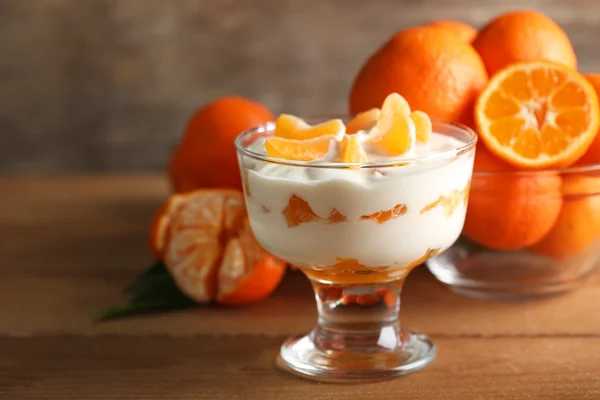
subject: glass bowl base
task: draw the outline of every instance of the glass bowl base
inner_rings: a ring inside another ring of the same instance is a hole
[[[363,380],[380,380],[408,374],[420,370],[433,361],[437,352],[435,344],[426,336],[421,334],[409,334],[400,346],[390,349],[382,347],[386,340],[383,330],[379,339],[375,338],[371,345],[364,343],[352,343],[352,349],[337,350],[319,348],[312,339],[314,331],[309,335],[289,338],[281,347],[279,363],[291,372],[302,377],[321,381],[347,383]]]
[[[581,285],[600,262],[600,255],[595,247],[584,253],[562,260],[557,260],[527,251],[518,251],[504,252],[485,249],[461,238],[457,243],[445,252],[427,262],[427,267],[434,276],[456,293],[473,298],[497,300],[523,300],[559,294],[576,289]]]

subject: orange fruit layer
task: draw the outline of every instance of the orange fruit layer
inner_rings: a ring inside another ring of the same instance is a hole
[[[293,227],[298,226],[303,223],[322,220],[312,209],[306,200],[296,195],[292,195],[289,200],[287,205],[283,211],[283,213],[286,219],[288,227]]]
[[[344,144],[342,148],[343,150],[341,154],[341,161],[345,163],[355,163],[368,162],[369,158],[358,138],[356,135],[352,135],[344,137]]]
[[[466,43],[471,43],[477,35],[477,30],[472,26],[465,23],[459,21],[447,20],[438,20],[426,26],[428,26],[442,31],[446,34],[454,35],[462,41]]]
[[[372,128],[380,117],[381,111],[379,108],[373,108],[357,115],[346,124],[346,134],[354,134],[360,131],[366,131]]]
[[[517,173],[512,166],[494,157],[482,144],[478,144],[475,159],[475,172],[471,182],[468,207],[463,233],[472,240],[488,248],[498,250],[515,250],[525,248],[538,242],[551,230],[558,217],[562,207],[561,179],[558,173],[536,171]],[[481,171],[504,171],[504,173],[485,173]]]
[[[454,190],[447,194],[440,195],[440,197],[435,201],[425,206],[420,212],[421,215],[425,213],[438,207],[442,207],[444,211],[444,215],[447,217],[451,217],[459,206],[462,204],[466,206],[468,202],[469,197],[470,181],[465,188],[461,190]]]
[[[577,161],[576,165],[580,166],[581,165],[597,164],[600,163],[600,135],[597,133],[591,145],[582,158]],[[600,74],[585,74],[584,77],[593,87],[596,93],[600,98]]]
[[[279,137],[269,137],[265,143],[265,149],[268,156],[292,160],[303,161],[312,161],[323,157],[328,154],[330,147],[336,140],[335,136],[329,135],[307,140],[301,140],[287,139]]]
[[[549,233],[539,242],[530,249],[534,252],[557,258],[562,258],[576,255],[586,249],[600,239],[600,176],[578,176],[566,174],[563,178],[562,194],[564,195],[564,201],[556,222]]]
[[[276,119],[275,136],[288,139],[302,140],[313,139],[321,136],[336,135],[345,132],[345,124],[339,119],[332,119],[316,125],[311,126],[301,119],[295,116],[287,114],[282,114]]]
[[[478,34],[473,42],[473,46],[481,56],[490,76],[511,64],[524,62],[545,60],[563,64],[573,69],[577,67],[575,52],[565,32],[551,19],[536,11],[516,11],[499,16],[488,23]]]
[[[402,204],[398,204],[391,209],[377,212],[369,215],[361,216],[360,219],[363,220],[374,220],[377,224],[381,224],[388,221],[397,218],[407,213],[407,209],[406,205]]]
[[[597,96],[591,84],[576,72],[559,64],[546,62],[533,62],[511,65],[494,76],[479,98],[476,107],[476,121],[479,135],[490,151],[504,160],[518,167],[529,168],[565,167],[577,161],[588,149],[598,131],[600,120]]]
[[[217,99],[198,110],[189,121],[184,134],[171,158],[169,169],[169,178],[174,191],[180,193],[199,188],[208,188],[223,187],[241,189],[241,182],[234,141],[235,137],[240,133],[255,126],[271,121],[275,119],[269,110],[262,105],[249,99],[233,96],[224,96]]]
[[[181,195],[173,195],[169,201],[162,218],[166,220],[160,225],[164,231],[158,234],[165,238],[162,250],[166,267],[172,275],[180,290],[195,301],[204,302],[215,300],[222,304],[241,304],[259,300],[269,295],[277,286],[285,271],[285,263],[264,251],[255,240],[249,227],[242,195],[238,190],[200,190]]]
[[[354,80],[349,99],[350,113],[355,114],[380,106],[388,95],[395,92],[403,96],[413,109],[423,111],[432,117],[471,124],[473,105],[478,95],[487,83],[488,77],[483,62],[472,46],[453,35],[449,35],[442,30],[426,26],[408,29],[396,34],[367,60]]]

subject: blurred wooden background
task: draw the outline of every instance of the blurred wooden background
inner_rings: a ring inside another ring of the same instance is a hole
[[[265,103],[276,113],[282,111],[303,114],[345,111],[350,83],[366,57],[394,32],[405,27],[438,19],[457,19],[479,26],[496,14],[513,9],[537,9],[551,16],[566,30],[574,44],[582,71],[600,71],[600,0],[182,0],[0,0],[0,172],[50,173],[64,171],[102,171],[157,170],[164,167],[170,149],[179,137],[189,115],[199,106],[218,95],[233,93],[252,97]]]

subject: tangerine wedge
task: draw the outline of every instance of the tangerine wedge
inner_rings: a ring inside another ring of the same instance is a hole
[[[431,137],[433,128],[431,119],[425,112],[419,111],[413,111],[410,115],[411,119],[415,125],[416,129],[416,138],[417,142],[424,143],[428,143]]]
[[[533,169],[556,167],[566,167],[573,164],[587,151],[595,137],[600,123],[598,99],[593,87],[584,77],[574,70],[562,65],[545,61],[512,64],[494,75],[476,103],[475,114],[478,131],[487,148],[498,157],[515,166]]]
[[[355,163],[368,162],[369,158],[358,138],[356,135],[352,135],[344,137],[344,145],[342,146],[341,161],[345,163]]]
[[[292,160],[303,161],[312,161],[326,156],[329,153],[331,144],[336,142],[336,137],[332,135],[325,135],[313,139],[303,140],[288,139],[275,136],[268,138],[265,143],[265,149],[268,156]]]
[[[338,135],[345,132],[345,126],[342,120],[338,119],[334,119],[312,126],[308,124],[300,118],[289,114],[282,114],[276,119],[275,136],[281,138],[299,140],[304,140],[317,138],[323,136],[334,135]]]
[[[377,123],[377,131],[378,136],[373,141],[385,149],[390,155],[401,155],[407,152],[414,146],[416,139],[416,126],[410,116],[411,111],[407,101],[403,97],[396,93],[391,93],[385,100],[382,107],[380,118]]]
[[[346,125],[346,134],[354,134],[360,131],[365,131],[369,130],[374,127],[381,115],[381,110],[377,108],[372,108],[372,109],[358,114],[351,120]]]

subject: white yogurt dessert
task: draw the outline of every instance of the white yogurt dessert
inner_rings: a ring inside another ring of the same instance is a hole
[[[286,138],[273,140],[277,135],[280,121],[246,146],[247,155],[240,155],[249,219],[257,240],[266,250],[296,266],[311,270],[335,273],[336,269],[352,273],[371,270],[386,271],[390,280],[402,278],[415,266],[452,245],[459,236],[464,223],[474,156],[474,138],[452,134],[452,125],[436,123],[425,128],[428,132],[419,132],[421,124],[403,121],[400,128],[380,123],[391,112],[384,102],[383,110],[371,113],[377,120],[351,135],[346,135],[344,123],[328,121],[330,133],[312,138],[319,132],[309,132],[307,126],[299,123],[309,137],[296,140]],[[290,147],[302,146],[311,141],[321,141],[319,157],[307,160],[304,153],[299,152],[296,160],[272,158],[270,143],[289,143]],[[403,144],[394,149],[396,143],[382,137],[388,128],[402,133]],[[344,160],[360,161],[347,164]],[[353,153],[347,149],[354,145]],[[391,155],[388,147],[396,153]]]

